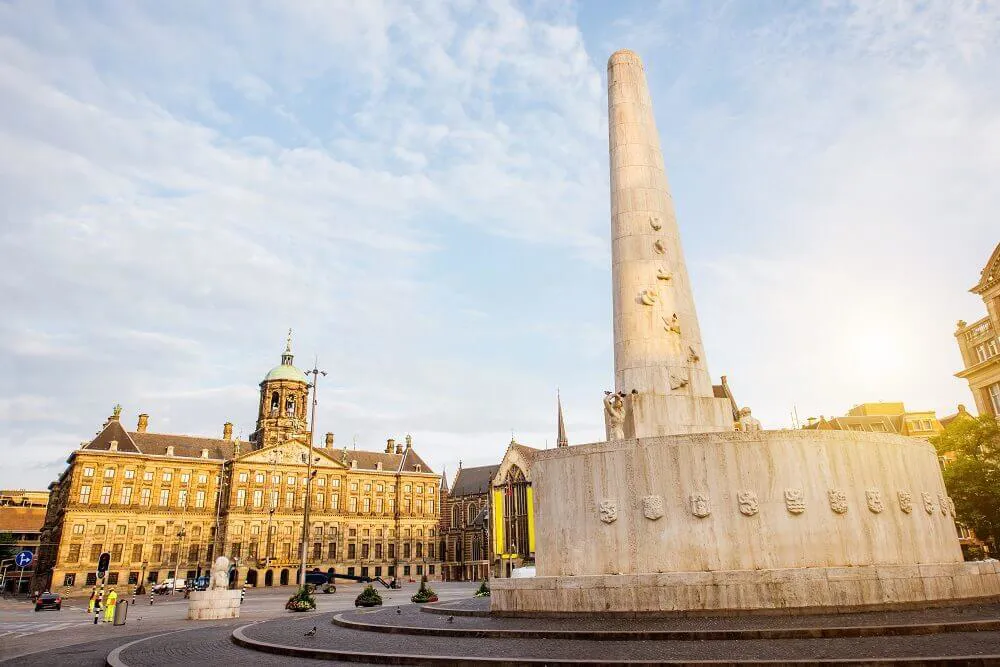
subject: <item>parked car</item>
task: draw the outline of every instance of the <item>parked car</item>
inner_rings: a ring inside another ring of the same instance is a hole
[[[61,610],[61,598],[59,595],[49,592],[45,592],[37,596],[35,603],[35,611],[37,612],[43,609],[50,609]]]
[[[186,585],[185,579],[167,579],[162,582],[153,586],[153,592],[157,594],[165,594],[170,592],[172,587],[174,591],[183,591]]]
[[[193,580],[191,584],[191,589],[197,591],[204,591],[209,589],[210,583],[210,576],[202,576]]]

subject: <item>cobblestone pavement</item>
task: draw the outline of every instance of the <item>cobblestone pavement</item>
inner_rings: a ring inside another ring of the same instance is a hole
[[[60,611],[34,612],[30,601],[3,600],[0,606],[0,633],[10,633],[0,638],[0,662],[21,656],[36,656],[24,664],[62,664],[80,646],[106,646],[101,661],[109,651],[138,637],[170,630],[200,628],[219,625],[217,621],[186,621],[187,601],[179,596],[155,596],[153,607],[148,604],[148,596],[137,598],[137,605],[129,611],[127,625],[117,627],[106,624],[92,625],[92,616],[86,613],[86,600],[69,600]],[[243,624],[255,620],[287,616],[284,604],[294,587],[275,587],[264,589],[248,589],[239,620]],[[362,587],[354,584],[338,584],[338,592],[331,595],[320,594],[316,596],[320,611],[353,609],[353,601]],[[435,588],[443,600],[466,598],[477,588],[478,582],[435,583]],[[381,596],[387,605],[409,603],[409,597],[416,589],[415,583],[401,590],[383,591]],[[46,656],[58,656],[58,662],[46,660]]]
[[[614,641],[457,638],[376,633],[346,629],[330,624],[334,614],[322,614],[306,618],[292,617],[258,623],[244,631],[250,639],[299,647],[395,654],[434,656],[461,656],[479,659],[497,658],[584,661],[591,659],[616,660],[780,660],[857,659],[945,656],[980,656],[1000,653],[1000,632],[958,633],[903,637],[815,639],[679,641]],[[305,638],[302,633],[313,625],[318,627],[317,636]]]

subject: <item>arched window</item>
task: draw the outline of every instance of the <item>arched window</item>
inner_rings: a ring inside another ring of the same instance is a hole
[[[285,416],[295,417],[295,397],[290,395],[286,399],[285,412]]]
[[[468,508],[468,524],[472,525],[479,511],[478,507],[475,503],[471,503]]]
[[[272,393],[271,399],[270,410],[271,417],[277,417],[279,412],[280,404],[280,400],[279,393],[276,391]]]
[[[452,518],[451,522],[453,528],[460,528],[460,507],[456,504],[452,509]]]

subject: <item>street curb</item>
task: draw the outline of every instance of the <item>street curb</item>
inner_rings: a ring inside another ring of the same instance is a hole
[[[464,667],[486,664],[502,667],[516,667],[522,665],[587,665],[595,667],[611,667],[620,665],[725,666],[798,667],[804,665],[827,664],[850,665],[906,665],[910,667],[938,667],[958,665],[992,667],[1000,664],[1000,655],[938,657],[782,660],[753,660],[741,661],[719,660],[630,660],[592,660],[545,658],[505,658],[399,654],[381,654],[283,645],[251,639],[243,631],[251,625],[236,628],[231,635],[231,641],[240,647],[271,654],[325,660],[400,665],[456,665]]]
[[[604,641],[658,640],[664,641],[741,640],[777,639],[814,639],[928,635],[961,632],[1000,631],[1000,620],[965,621],[949,623],[798,628],[774,628],[715,630],[642,630],[638,631],[562,630],[528,630],[436,628],[415,626],[397,626],[367,623],[348,619],[341,613],[333,617],[332,623],[341,627],[360,631],[407,635],[444,636],[467,638],[534,639],[558,639]]]

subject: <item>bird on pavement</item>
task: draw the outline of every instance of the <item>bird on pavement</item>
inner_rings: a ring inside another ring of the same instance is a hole
[[[311,637],[315,636],[317,632],[317,626],[314,626],[311,630],[304,633],[304,636]]]
[[[396,613],[399,614],[401,614],[401,610],[398,606],[396,609]]]
[[[449,623],[453,623],[454,621],[454,617],[452,616],[448,616],[447,618],[447,622]]]

